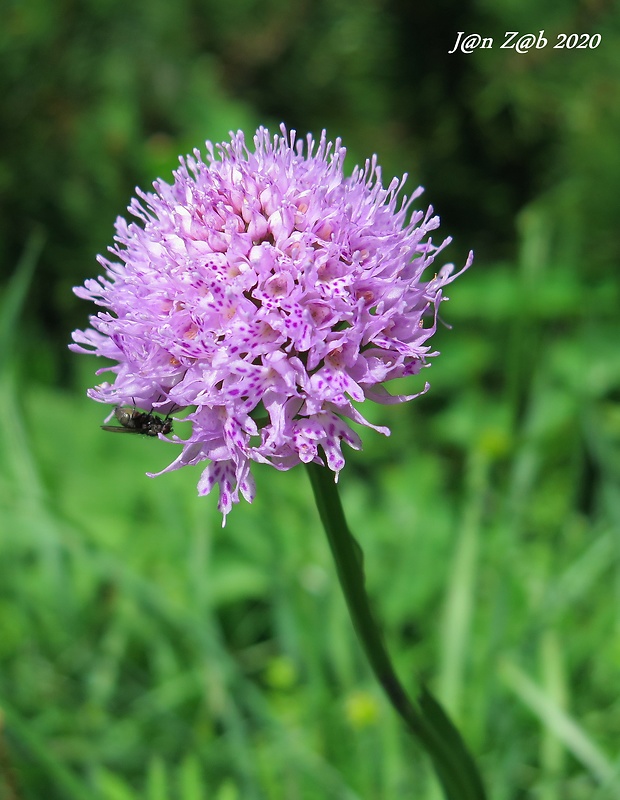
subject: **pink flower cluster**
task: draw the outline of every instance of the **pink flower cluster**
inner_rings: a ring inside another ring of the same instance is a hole
[[[151,193],[138,192],[128,209],[138,222],[117,218],[113,260],[98,258],[107,274],[73,291],[103,307],[86,331],[74,331],[72,350],[111,358],[116,364],[101,370],[115,373],[115,382],[98,384],[88,395],[99,402],[167,412],[191,406],[192,432],[179,456],[165,471],[209,460],[199,482],[199,494],[208,494],[217,483],[220,489],[219,508],[225,517],[241,494],[251,502],[255,491],[249,464],[255,460],[285,471],[300,463],[325,461],[336,477],[344,465],[341,442],[359,450],[362,441],[347,423],[351,420],[389,435],[389,429],[371,425],[353,403],[400,403],[417,395],[390,395],[384,384],[391,379],[417,374],[426,363],[443,287],[456,277],[450,264],[425,283],[422,276],[449,239],[435,246],[428,235],[440,224],[433,212],[411,211],[412,202],[423,190],[399,199],[405,177],[383,187],[375,156],[345,178],[342,141],[328,142],[324,131],[317,144],[309,134],[304,142],[283,127],[279,136],[259,127],[250,150],[241,131],[215,147],[208,141],[206,162],[198,151],[182,160],[171,185],[159,179]]]

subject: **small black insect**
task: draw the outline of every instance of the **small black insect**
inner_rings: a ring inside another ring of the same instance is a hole
[[[136,409],[129,409],[118,406],[114,411],[114,415],[121,425],[102,425],[101,428],[106,431],[133,434],[137,434],[155,437],[160,433],[165,435],[172,432],[172,422],[167,416],[163,418],[151,412],[143,412]]]

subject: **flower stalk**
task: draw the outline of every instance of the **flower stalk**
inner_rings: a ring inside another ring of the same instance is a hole
[[[380,630],[373,616],[365,586],[362,550],[348,528],[333,475],[326,468],[315,463],[309,463],[307,467],[319,514],[327,536],[349,612],[360,642],[373,672],[386,694],[392,706],[430,757],[447,800],[484,800],[486,796],[478,770],[459,733],[438,702],[425,687],[419,687],[417,702],[411,700],[396,673],[383,641]]]

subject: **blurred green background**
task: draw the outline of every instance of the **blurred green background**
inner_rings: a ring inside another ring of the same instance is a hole
[[[402,408],[372,409],[372,419],[393,428],[390,440],[364,431],[365,452],[351,453],[340,483],[345,509],[366,553],[368,584],[401,676],[422,675],[454,715],[498,800],[613,799],[620,795],[620,316],[620,146],[620,17],[617,4],[606,0],[526,2],[476,0],[415,4],[405,0],[230,0],[123,2],[115,0],[4,1],[0,29],[0,393],[0,797],[10,800],[202,800],[438,798],[432,776],[376,687],[355,641],[304,473],[256,469],[258,499],[235,507],[223,532],[214,497],[198,499],[191,467],[152,481],[143,475],[169,463],[173,448],[137,437],[107,437],[99,429],[105,410],[84,397],[99,362],[66,351],[70,335],[95,310],[73,296],[71,287],[100,272],[94,256],[111,244],[115,216],[123,214],[135,187],[169,175],[181,153],[261,124],[344,137],[351,167],[376,151],[386,179],[407,171],[442,217],[442,231],[456,238],[446,257],[461,264],[470,248],[477,252],[474,267],[452,286],[435,345],[444,353],[427,373],[431,393]],[[548,46],[522,55],[500,47],[506,30],[546,34]],[[493,48],[449,55],[459,31],[496,37]],[[559,32],[602,35],[596,49],[553,49]]]

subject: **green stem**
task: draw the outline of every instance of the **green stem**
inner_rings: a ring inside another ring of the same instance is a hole
[[[314,462],[307,466],[319,513],[333,554],[339,579],[356,632],[372,669],[394,708],[431,758],[447,800],[485,800],[485,791],[475,764],[460,735],[439,704],[425,688],[421,689],[416,703],[411,701],[398,678],[383,642],[379,628],[373,617],[365,587],[361,549],[348,528],[332,472]]]

